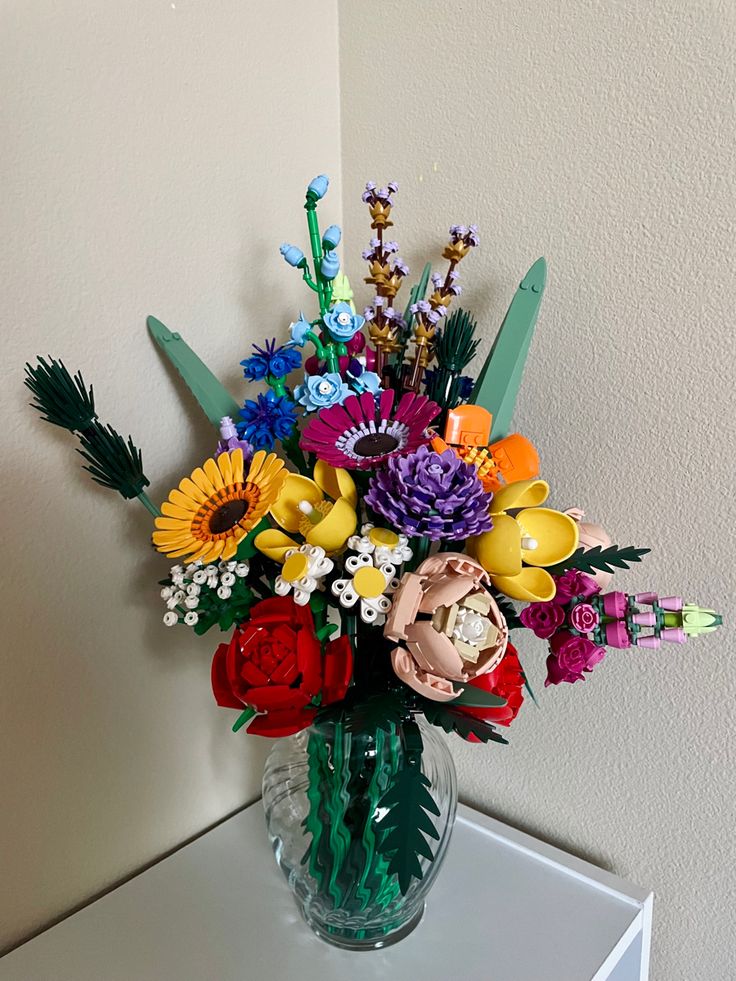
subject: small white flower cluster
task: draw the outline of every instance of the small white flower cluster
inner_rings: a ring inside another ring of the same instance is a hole
[[[203,566],[201,562],[190,563],[185,567],[181,565],[174,565],[170,571],[171,584],[163,587],[160,594],[168,609],[162,620],[167,627],[182,622],[191,627],[195,626],[199,620],[198,609],[203,588],[215,591],[220,600],[225,600],[230,597],[237,578],[244,578],[248,573],[250,565],[246,562],[228,561]]]

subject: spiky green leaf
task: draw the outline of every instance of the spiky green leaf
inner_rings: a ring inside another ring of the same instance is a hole
[[[142,469],[142,455],[129,436],[127,442],[120,434],[110,426],[104,426],[96,420],[79,436],[82,449],[77,450],[89,464],[83,468],[91,474],[93,480],[102,486],[116,491],[128,500],[137,497],[149,483]]]
[[[646,548],[624,547],[613,545],[604,548],[598,545],[588,549],[578,548],[567,560],[547,569],[552,575],[560,575],[571,569],[589,574],[593,574],[598,571],[613,573],[616,568],[627,569],[631,564],[640,562],[644,555],[648,554],[651,550]]]
[[[439,834],[430,816],[439,816],[440,811],[430,793],[431,781],[421,770],[421,758],[411,760],[405,759],[404,764],[394,775],[391,783],[379,803],[378,811],[382,816],[375,826],[380,833],[376,849],[389,859],[388,872],[396,875],[402,894],[406,894],[413,878],[421,879],[424,875],[420,857],[433,861],[434,854],[426,837],[439,841]]]
[[[34,368],[27,362],[25,384],[34,395],[34,401],[29,404],[41,413],[44,420],[73,432],[80,432],[90,427],[96,418],[93,388],[87,389],[80,371],[73,378],[63,363],[50,357],[48,362],[39,356],[38,363]]]
[[[459,709],[451,708],[448,703],[431,702],[426,699],[423,706],[425,716],[428,722],[441,728],[448,733],[454,733],[465,739],[472,735],[482,742],[496,742],[502,744],[509,743],[490,723],[478,719],[466,713]]]

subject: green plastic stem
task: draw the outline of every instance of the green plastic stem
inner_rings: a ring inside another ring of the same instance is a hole
[[[322,248],[316,209],[316,203],[309,194],[305,204],[312,256],[314,267],[314,274],[316,282],[321,314],[323,315],[328,311],[327,294],[327,287],[320,270],[322,255]]]
[[[161,512],[157,506],[153,503],[145,491],[142,490],[137,496],[137,498],[149,512],[153,517],[161,517]]]

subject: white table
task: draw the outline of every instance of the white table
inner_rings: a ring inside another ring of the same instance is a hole
[[[408,938],[387,950],[355,953],[334,949],[315,937],[301,920],[268,844],[260,801],[255,803],[203,836],[0,960],[0,981],[339,981],[643,981],[647,978],[653,894],[461,805],[446,862],[431,892],[423,921]]]

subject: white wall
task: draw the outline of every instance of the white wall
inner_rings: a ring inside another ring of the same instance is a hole
[[[179,330],[241,398],[245,395],[238,362],[267,330],[281,334],[304,293],[277,253],[280,240],[305,238],[302,204],[305,181],[320,171],[339,179],[338,76],[336,2],[151,0],[91,3],[86,0],[4,0],[0,5],[3,141],[0,267],[3,341],[2,386],[3,643],[0,658],[0,950],[258,795],[265,743],[230,733],[231,713],[216,709],[209,687],[209,662],[217,638],[163,628],[156,583],[169,566],[145,545],[151,522],[143,508],[95,487],[81,471],[72,438],[42,423],[28,407],[21,366],[40,352],[61,356],[93,382],[102,418],[138,439],[157,500],[212,449],[212,431],[164,365],[144,329],[148,312]],[[338,181],[324,208],[326,218],[339,219]]]
[[[370,233],[360,195],[364,179],[399,181],[392,233],[416,273],[427,255],[437,259],[450,222],[479,222],[483,247],[463,264],[464,302],[480,318],[488,345],[525,268],[541,253],[547,256],[551,275],[517,413],[518,428],[537,442],[557,505],[583,504],[623,544],[649,545],[655,550],[641,567],[617,578],[621,587],[683,592],[732,616],[734,592],[734,237],[735,7],[725,2],[538,0],[343,4],[340,27],[344,211],[350,254],[356,258]],[[453,744],[465,800],[655,890],[654,981],[719,981],[736,976],[733,929],[735,645],[729,625],[717,636],[659,653],[611,653],[585,684],[544,691],[544,644],[525,642],[521,653],[542,707],[528,706],[512,730],[508,749]]]

